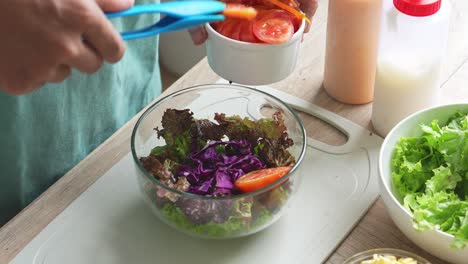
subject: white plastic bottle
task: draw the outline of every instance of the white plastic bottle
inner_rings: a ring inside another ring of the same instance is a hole
[[[448,38],[450,10],[448,0],[385,0],[383,7],[382,19],[378,53],[372,117],[372,123],[376,132],[384,137],[396,124],[407,116],[419,110],[436,105],[441,91],[441,78],[442,68],[445,58]]]

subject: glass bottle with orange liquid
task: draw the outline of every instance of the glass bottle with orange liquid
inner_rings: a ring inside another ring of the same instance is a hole
[[[329,0],[327,30],[326,49],[324,79],[323,85],[325,90],[330,96],[343,103],[352,104],[363,104],[371,102],[373,98],[379,35],[382,7],[382,0]]]

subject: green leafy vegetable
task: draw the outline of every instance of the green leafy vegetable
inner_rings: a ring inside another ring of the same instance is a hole
[[[161,122],[164,129],[155,128],[159,137],[163,137],[167,144],[163,147],[157,146],[152,150],[152,154],[156,156],[160,156],[160,159],[171,159],[181,163],[191,150],[192,139],[190,130],[194,124],[193,113],[188,110],[184,110],[168,109],[164,114]]]
[[[450,168],[442,166],[433,170],[434,176],[426,182],[426,191],[429,193],[434,194],[441,191],[450,191],[454,190],[458,182],[459,182],[463,179],[456,173],[452,173]]]
[[[434,154],[432,149],[424,138],[402,138],[396,146],[394,151],[394,155],[392,161],[392,177],[395,185],[402,197],[412,193],[425,191],[425,182],[432,177],[432,170],[437,168],[441,165],[442,158],[439,153]]]
[[[456,239],[452,246],[457,248],[461,248],[465,247],[468,236],[463,231],[467,224],[467,220],[468,202],[460,200],[458,196],[451,192],[445,192],[443,191],[431,194],[407,195],[405,201],[406,206],[413,212],[414,227],[418,230],[437,229],[454,235]]]
[[[291,166],[295,164],[295,158],[291,154],[285,147],[285,145],[281,144],[279,140],[269,140],[271,139],[260,139],[259,144],[261,147],[257,149],[258,157],[266,163],[268,167],[280,167]]]
[[[223,129],[227,137],[231,140],[248,140],[252,145],[256,145],[259,138],[266,138],[272,140],[277,140],[279,144],[283,144],[287,148],[293,144],[292,140],[288,136],[286,127],[282,116],[280,112],[273,113],[273,118],[264,118],[254,121],[247,118],[242,118],[236,115],[228,117],[224,114],[215,114],[215,119]]]
[[[284,205],[285,205],[288,199],[288,194],[286,190],[282,187],[275,189],[266,195],[266,196],[262,201],[263,204],[268,210],[273,211],[279,210]]]
[[[175,144],[176,138],[180,135],[190,130],[193,123],[193,113],[186,109],[182,110],[172,109],[167,109],[164,114],[161,122],[163,129],[160,130],[156,127],[157,134],[158,132],[158,137],[163,137],[165,140],[167,145],[171,145]]]
[[[284,120],[280,112],[275,112],[272,119],[260,119],[255,121],[237,116],[226,117],[225,114],[216,114],[215,119],[223,128],[227,136],[231,140],[246,140],[255,146],[254,151],[255,154],[270,167],[289,166],[295,164],[295,159],[287,149],[293,145],[293,140],[288,137],[287,129],[284,123]]]
[[[269,222],[273,216],[269,211],[265,209],[261,210],[256,218],[254,223],[251,223],[251,202],[245,202],[247,203],[233,205],[237,213],[232,216],[226,221],[222,223],[211,222],[200,224],[194,224],[174,203],[166,203],[162,209],[163,216],[173,224],[178,227],[187,231],[205,236],[207,235],[213,237],[228,237],[237,235],[241,235],[247,231],[258,227],[258,228]]]
[[[213,140],[214,141],[218,141],[222,139],[224,135],[224,129],[220,126],[206,119],[196,119],[194,124],[192,127],[192,136],[197,137],[198,137],[203,141]]]
[[[455,236],[455,240],[452,246],[458,248],[465,248],[468,242],[468,119],[468,114],[456,113],[442,127],[436,119],[428,125],[420,125],[423,132],[421,137],[402,137],[395,147],[391,166],[393,183],[403,201],[404,206],[413,213],[413,220],[414,226],[417,230],[436,229],[446,232]]]
[[[158,179],[164,182],[170,182],[171,180],[175,181],[174,175],[171,171],[172,166],[175,166],[174,163],[168,161],[165,165],[165,166],[157,159],[153,156],[150,155],[150,156],[143,158],[140,159],[144,168],[154,176]]]

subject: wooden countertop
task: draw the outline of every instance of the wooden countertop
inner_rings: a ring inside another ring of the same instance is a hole
[[[87,157],[8,223],[0,229],[0,263],[8,263],[46,226],[85,190],[126,154],[130,151],[130,137],[132,129],[139,115],[138,114]],[[329,97],[322,88],[327,8],[327,1],[320,1],[319,9],[310,32],[305,36],[296,70],[290,77],[271,86],[278,89],[300,97],[328,110],[332,111],[365,127],[372,129],[370,124],[371,104],[354,106],[341,104]],[[372,248],[391,247],[409,250],[428,258],[435,264],[444,262],[437,259],[420,249],[407,239],[397,228],[389,217],[382,202],[380,198],[326,262],[340,264],[347,258],[356,253]],[[468,12],[468,0],[449,0],[452,4],[452,22],[443,89],[445,102],[468,102],[468,24],[468,16],[464,15]],[[185,87],[216,82],[219,77],[214,74],[204,59],[172,85],[163,95]],[[307,117],[305,121],[310,136],[331,144],[341,144],[346,139],[334,129],[320,121]]]

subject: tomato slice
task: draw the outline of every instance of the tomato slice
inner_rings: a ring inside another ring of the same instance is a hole
[[[210,24],[213,29],[217,31],[218,31],[218,29],[222,26],[223,22],[224,21],[216,21],[218,22],[213,22]]]
[[[280,10],[272,10],[254,22],[253,26],[253,30],[256,37],[262,41],[268,43],[272,44],[276,44],[283,43],[289,41],[292,37],[294,33],[294,26],[291,18],[286,11]]]
[[[256,43],[260,42],[254,34],[253,31],[253,22],[251,21],[242,21],[240,27],[240,33],[239,37],[241,41],[252,43]]]
[[[226,18],[221,25],[222,26],[219,26],[217,30],[218,32],[226,37],[231,38],[233,38],[233,35],[238,27],[238,25],[237,21],[231,18]]]
[[[223,33],[224,29],[223,29],[225,25],[225,21],[221,21],[223,22],[217,22],[217,24],[213,24],[211,25],[216,27],[213,27],[217,32],[223,35]]]
[[[275,16],[282,16],[290,18],[293,24],[294,28],[294,32],[296,32],[299,28],[302,22],[302,20],[298,18],[293,14],[287,11],[282,9],[275,8],[273,9],[269,9],[265,10],[259,9],[257,15],[256,20],[258,20],[266,16],[266,15]]]
[[[235,186],[241,191],[245,193],[248,192],[252,192],[267,186],[272,183],[276,181],[288,173],[291,169],[291,167],[280,167],[264,169],[253,171],[242,176],[235,182]]]
[[[235,21],[237,22],[233,22],[234,25],[231,32],[230,37],[231,38],[235,40],[240,40],[240,36],[241,32],[242,29],[239,21]]]

